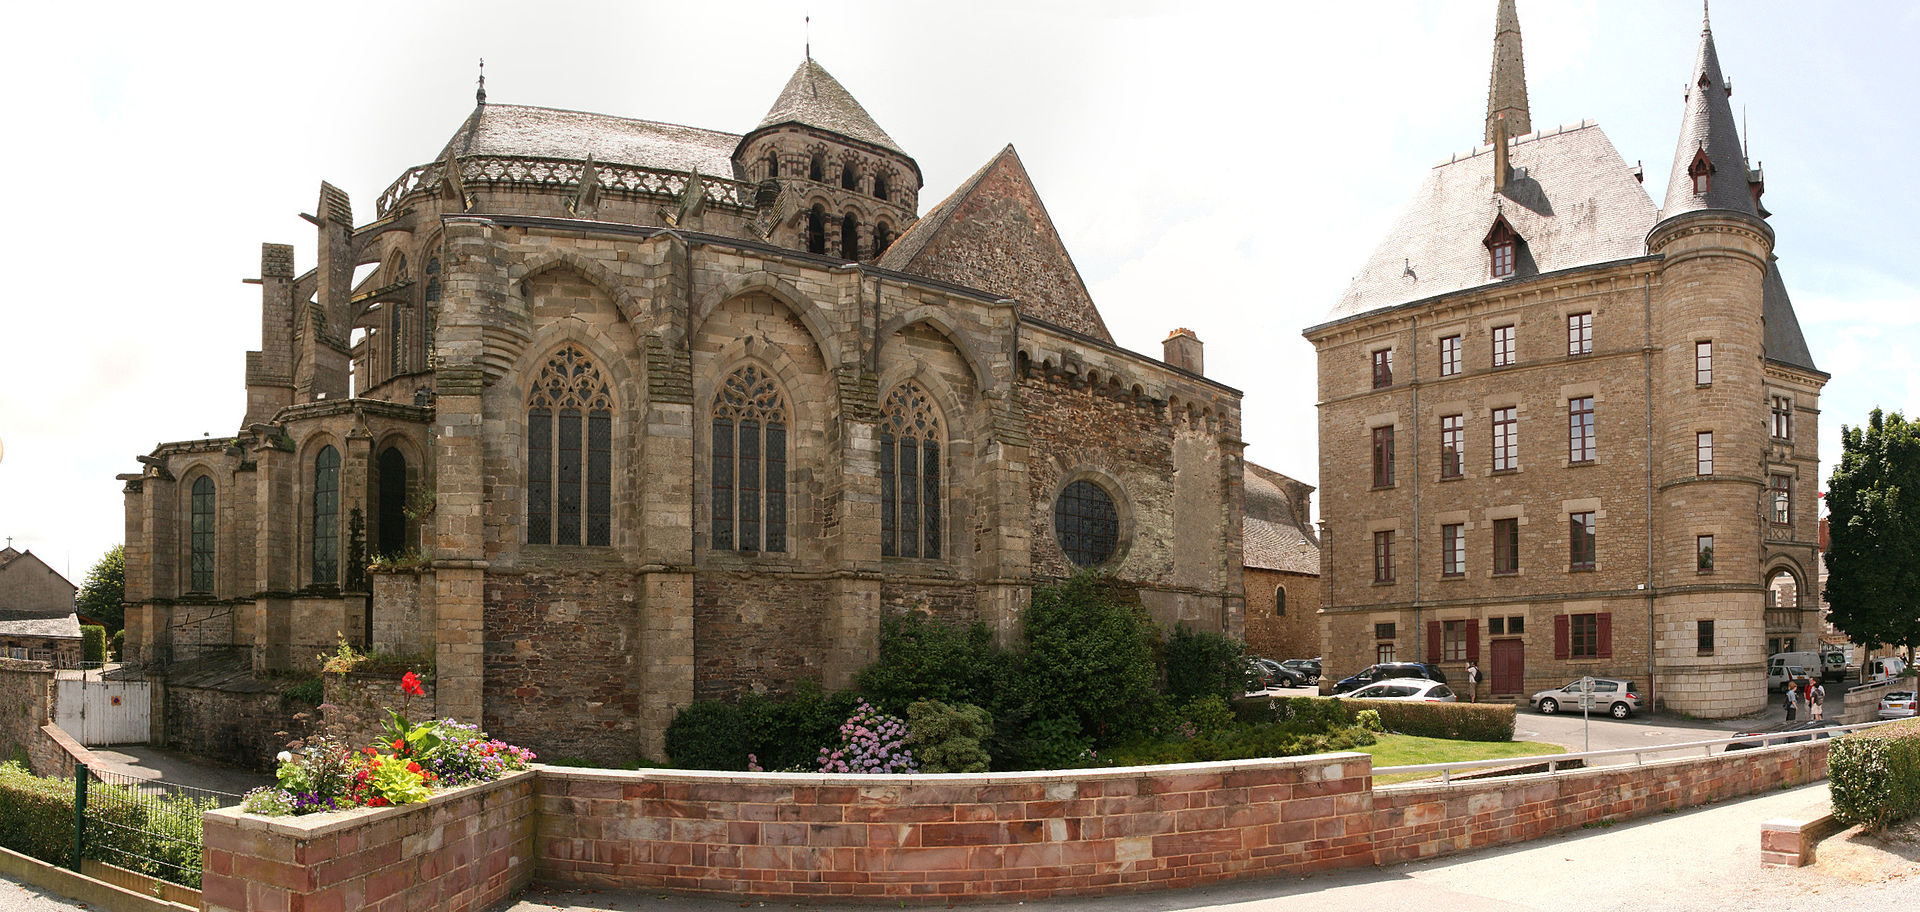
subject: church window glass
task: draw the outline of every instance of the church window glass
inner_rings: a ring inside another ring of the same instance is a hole
[[[780,390],[764,368],[749,363],[730,374],[713,402],[711,452],[712,549],[783,554],[787,549],[787,448],[788,410]]]
[[[339,577],[339,536],[338,531],[340,455],[336,449],[329,444],[315,456],[312,495],[312,528],[311,559],[312,581],[315,585],[337,585]]]
[[[191,489],[190,516],[190,592],[209,593],[214,589],[215,563],[215,486],[210,476],[201,475],[194,483]]]
[[[942,536],[942,480],[941,459],[943,447],[941,420],[928,394],[916,384],[907,381],[891,390],[884,405],[879,430],[879,454],[881,494],[882,556],[940,558]]]
[[[1078,567],[1091,567],[1105,563],[1113,557],[1118,542],[1118,515],[1111,495],[1099,485],[1086,479],[1068,484],[1055,502],[1054,513],[1056,538],[1068,558]]]
[[[610,544],[611,458],[613,400],[610,385],[597,365],[577,346],[568,344],[548,358],[527,398],[527,544],[606,546]]]

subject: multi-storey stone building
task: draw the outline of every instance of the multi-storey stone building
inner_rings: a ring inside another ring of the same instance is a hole
[[[658,753],[667,721],[690,701],[817,680],[840,687],[871,657],[882,612],[917,610],[1012,630],[1035,582],[1093,566],[1128,582],[1161,620],[1242,634],[1240,392],[1201,376],[1201,343],[1188,331],[1167,339],[1164,363],[1116,346],[1011,146],[920,219],[920,167],[816,61],[803,62],[762,122],[744,135],[546,108],[479,103],[434,160],[407,170],[357,223],[346,192],[321,184],[316,266],[301,272],[288,245],[262,247],[262,350],[246,355],[247,411],[236,436],[162,444],[127,481],[127,659],[157,668],[189,656],[234,651],[262,672],[309,667],[338,640],[434,658],[439,709],[551,755],[617,760]]]
[[[1496,695],[1513,698],[1586,674],[1625,677],[1652,691],[1662,705],[1704,717],[1746,714],[1764,704],[1763,663],[1769,651],[1816,642],[1820,618],[1791,600],[1816,578],[1817,398],[1828,376],[1814,367],[1777,267],[1760,172],[1747,166],[1709,26],[1703,25],[1663,204],[1657,206],[1595,122],[1532,126],[1513,0],[1500,2],[1484,145],[1435,165],[1412,204],[1323,323],[1304,332],[1317,348],[1328,666],[1345,672],[1386,659],[1435,661],[1456,672],[1477,660]]]

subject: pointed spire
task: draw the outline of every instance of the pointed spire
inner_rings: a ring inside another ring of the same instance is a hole
[[[477,83],[476,98],[476,104],[483,107],[486,103],[486,93],[484,85],[484,58],[479,58],[479,75]]]
[[[902,154],[906,154],[873,120],[852,95],[817,62],[808,57],[794,73],[757,130],[785,123],[796,123],[832,132]]]
[[[1504,116],[1509,137],[1532,133],[1525,78],[1521,36],[1515,0],[1499,0],[1484,142],[1493,143],[1496,135],[1496,121]]]
[[[1696,60],[1687,77],[1685,108],[1661,216],[1663,219],[1691,211],[1716,209],[1758,214],[1746,159],[1730,104],[1731,88],[1722,73],[1709,21],[1704,19]]]

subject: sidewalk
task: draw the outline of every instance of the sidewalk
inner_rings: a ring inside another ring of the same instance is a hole
[[[1916,880],[1911,865],[1865,884],[1855,871],[1846,880],[1817,868],[1766,868],[1758,863],[1761,821],[1827,806],[1826,782],[1791,790],[1510,846],[1385,868],[1362,868],[1312,877],[1239,881],[1210,888],[1114,896],[1030,901],[1019,904],[1020,912],[1162,912],[1197,909],[1266,912],[1403,909],[1528,910],[1532,912],[1644,912],[1649,909],[1726,911],[1779,906],[1801,912],[1832,908],[1898,908],[1907,905]],[[803,908],[868,912],[876,906],[833,902],[742,902],[737,899],[694,899],[650,893],[545,890],[535,887],[503,912],[726,912],[744,907]]]

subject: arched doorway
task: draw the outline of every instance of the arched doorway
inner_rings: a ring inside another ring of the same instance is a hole
[[[1800,609],[1801,589],[1799,578],[1789,567],[1777,567],[1769,571],[1765,579],[1765,621],[1768,634],[1768,655],[1793,651],[1808,646],[1800,629],[1802,613]]]

